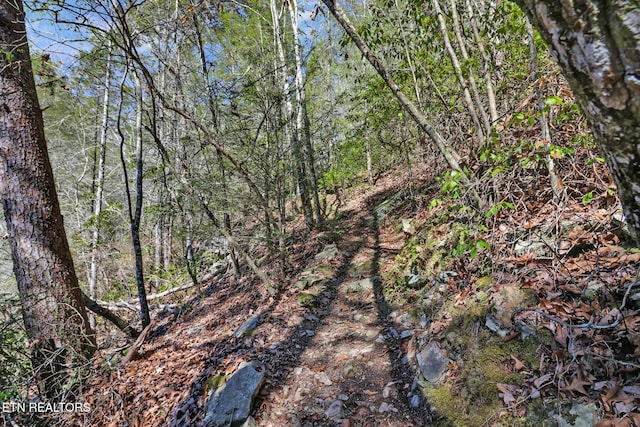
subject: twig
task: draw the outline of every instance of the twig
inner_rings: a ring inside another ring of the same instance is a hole
[[[640,285],[640,279],[637,278],[639,277],[640,275],[640,271],[637,276],[636,275],[637,281],[629,285],[625,293],[621,304],[620,309],[621,310],[625,307],[628,296],[632,288],[638,285]]]
[[[589,321],[586,323],[575,325],[570,324],[537,308],[519,308],[514,312],[514,316],[521,312],[527,311],[531,311],[535,312],[548,319],[554,322],[559,324],[568,329],[576,328],[587,329],[594,329],[598,330],[603,329],[611,329],[617,327],[622,319],[622,314],[618,312],[616,319],[613,323],[606,325],[594,325],[595,316],[592,315]]]

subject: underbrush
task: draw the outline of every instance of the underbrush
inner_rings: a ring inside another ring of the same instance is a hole
[[[541,418],[569,425],[582,416],[582,423],[601,418],[600,425],[628,425],[638,418],[640,367],[636,361],[640,351],[640,308],[637,276],[640,259],[637,249],[627,246],[625,233],[615,218],[621,206],[605,165],[571,99],[554,98],[547,109],[554,133],[553,142],[538,141],[535,115],[526,112],[515,114],[466,167],[483,181],[481,209],[470,200],[459,173],[448,171],[436,179],[440,189],[429,194],[429,207],[412,211],[413,218],[403,220],[406,243],[384,275],[385,297],[406,309],[423,328],[416,340],[418,346],[436,340],[450,361],[445,379],[435,385],[424,380],[422,387],[440,417],[440,425],[536,425]],[[550,176],[554,172],[559,181],[557,192],[552,189]]]

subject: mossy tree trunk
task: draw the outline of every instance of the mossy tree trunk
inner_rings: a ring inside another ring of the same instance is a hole
[[[583,0],[567,1],[547,0],[543,1],[527,0],[516,0],[549,45],[572,89],[578,103],[586,117],[600,149],[606,156],[608,165],[617,186],[625,214],[636,243],[640,243],[640,9],[636,0]]]

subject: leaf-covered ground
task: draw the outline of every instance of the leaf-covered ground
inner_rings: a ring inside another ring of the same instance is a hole
[[[95,359],[79,400],[91,403],[91,413],[65,414],[58,425],[108,426],[199,425],[213,377],[231,374],[242,361],[260,360],[266,368],[266,380],[252,412],[259,426],[491,425],[639,425],[640,322],[637,281],[640,252],[624,246],[618,224],[612,219],[619,206],[606,187],[592,199],[584,200],[587,188],[558,202],[548,194],[543,198],[545,182],[513,178],[508,185],[519,187],[513,209],[498,209],[480,221],[441,194],[442,185],[424,169],[409,176],[393,172],[384,176],[373,186],[361,185],[341,194],[342,205],[322,231],[309,234],[298,231],[290,243],[291,271],[283,276],[277,259],[267,259],[261,267],[281,286],[274,296],[251,274],[238,279],[224,272],[203,285],[200,292],[173,295],[167,301],[175,310],[156,314],[153,329],[138,358],[124,365],[119,347],[124,343],[115,332]],[[430,342],[436,343],[449,363],[441,380],[430,384],[418,375],[417,353]],[[262,321],[251,335],[234,339],[234,331],[256,313]],[[333,244],[337,250],[333,255],[316,257]]]

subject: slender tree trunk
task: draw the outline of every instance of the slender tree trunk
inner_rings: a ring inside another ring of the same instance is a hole
[[[136,122],[135,136],[136,142],[136,171],[135,188],[136,198],[135,209],[131,224],[131,233],[135,259],[135,263],[136,283],[141,310],[141,317],[143,328],[149,325],[150,321],[149,309],[146,297],[146,290],[144,280],[142,249],[140,239],[141,220],[143,201],[143,161],[142,138],[143,95],[139,79],[135,71],[133,74],[137,93]]]
[[[93,204],[93,219],[90,244],[91,253],[89,279],[89,295],[93,300],[97,300],[98,248],[100,233],[100,217],[102,210],[102,204],[104,184],[105,166],[107,143],[107,137],[109,114],[109,103],[111,72],[111,42],[109,42],[104,81],[104,86],[102,109],[102,119],[99,138],[99,152],[97,162],[97,171],[95,183],[95,196]],[[95,327],[95,318],[92,314],[90,318],[91,328]]]
[[[27,42],[22,1],[0,3],[0,192],[13,257],[14,271],[23,309],[23,318],[30,345],[32,366],[42,392],[51,399],[61,395],[69,374],[68,370],[74,363],[91,356],[95,349],[95,336],[90,328],[65,231],[46,145],[42,114],[39,106]]]
[[[545,110],[545,105],[544,86],[539,74],[537,55],[537,50],[535,44],[535,37],[532,25],[527,18],[525,25],[529,39],[529,46],[531,59],[530,72],[531,77],[534,83],[537,100],[537,106],[542,139],[545,146],[547,168],[549,175],[553,192],[556,199],[559,199],[563,194],[562,182],[556,173],[555,164],[550,152],[551,134],[548,122],[547,112]]]
[[[132,74],[132,79],[135,83],[136,97],[136,123],[135,130],[136,152],[136,166],[135,189],[136,195],[135,208],[132,201],[124,150],[125,137],[122,130],[121,121],[123,100],[121,99],[118,113],[117,126],[118,132],[120,136],[120,155],[123,168],[125,187],[125,197],[128,208],[128,213],[130,224],[130,230],[135,260],[135,268],[136,284],[141,314],[141,320],[144,329],[150,322],[150,317],[144,281],[142,251],[140,239],[140,227],[143,195],[142,188],[143,171],[142,144],[142,115],[143,101],[142,90],[139,79],[135,71]],[[122,86],[126,79],[127,75],[123,76]]]
[[[480,117],[485,128],[485,134],[488,136],[491,132],[491,122],[484,106],[475,80],[474,73],[469,68],[468,72],[469,76],[469,83],[478,112],[479,110]],[[460,24],[460,20],[456,5],[456,0],[449,0],[453,22],[454,31],[456,38],[463,59],[467,64],[470,58],[466,47],[466,43],[463,37],[463,32]]]
[[[298,128],[293,120],[294,114],[293,105],[291,96],[292,90],[289,82],[288,69],[284,52],[282,39],[283,35],[280,23],[282,13],[278,10],[278,6],[276,0],[270,0],[270,6],[274,36],[274,46],[276,50],[276,71],[275,75],[277,84],[281,84],[284,101],[283,107],[285,119],[284,128],[285,139],[290,143],[294,164],[294,171],[296,178],[298,190],[307,227],[312,228],[314,223],[313,218],[313,212],[306,178],[307,174],[305,162],[303,158],[302,147],[302,140],[298,132]]]
[[[196,32],[203,82],[207,92],[208,104],[214,131],[218,129],[218,117],[215,100],[213,94],[213,89],[209,79],[209,68],[207,64],[205,52],[197,16],[194,15],[193,19],[194,23],[194,28]],[[227,177],[225,164],[221,154],[217,151],[217,158],[220,172],[222,192],[222,202],[223,218],[222,225],[230,235],[232,234],[231,219],[229,211],[229,187]],[[237,277],[240,274],[239,263],[235,248],[230,245],[230,256],[234,273]]]
[[[475,16],[471,2],[471,0],[465,0],[466,2],[467,12],[469,16],[469,23],[471,27],[476,45],[482,57],[483,73],[485,81],[491,124],[494,126],[498,119],[497,106],[491,74],[491,60],[486,51],[484,40],[480,36],[478,25]]]
[[[322,221],[318,191],[317,178],[315,168],[314,152],[311,138],[310,125],[306,105],[306,97],[304,85],[304,80],[302,68],[302,60],[300,50],[298,19],[297,1],[289,1],[288,6],[290,15],[293,38],[295,65],[296,70],[294,79],[296,92],[297,110],[296,124],[297,138],[302,145],[303,159],[307,164],[307,174],[304,178],[305,182],[313,200],[313,209],[315,225],[320,225]]]
[[[482,145],[484,141],[484,136],[482,126],[476,109],[471,96],[466,79],[464,78],[460,62],[448,36],[448,30],[444,16],[444,14],[438,1],[439,0],[432,0],[432,2],[436,12],[438,21],[440,25],[440,29],[446,49],[448,53],[458,82],[462,88],[466,106],[476,129],[476,134],[478,139],[479,145]]]
[[[575,2],[516,0],[549,45],[573,91],[577,102],[585,115],[600,149],[606,156],[608,165],[617,186],[625,215],[636,243],[640,243],[640,117],[640,10],[636,0],[583,0]]]

